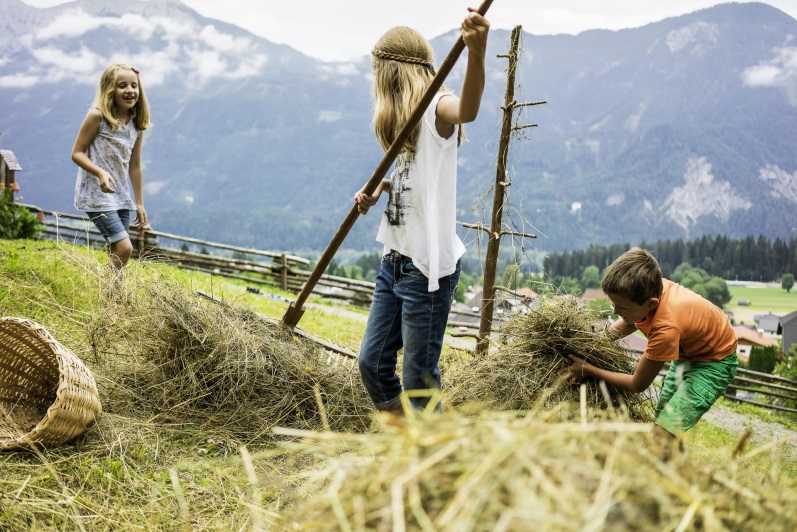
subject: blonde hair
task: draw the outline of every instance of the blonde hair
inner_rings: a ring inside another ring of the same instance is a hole
[[[383,148],[387,151],[417,106],[435,75],[432,48],[420,33],[408,27],[398,26],[387,31],[377,42],[372,52],[372,68],[375,79],[373,92],[374,100],[374,126],[376,136]],[[403,151],[416,152],[420,123],[410,134],[403,147]]]
[[[137,79],[139,91],[139,98],[132,110],[132,116],[136,129],[140,131],[145,130],[151,125],[147,99],[140,79],[138,70],[127,64],[112,64],[105,69],[101,76],[93,106],[99,109],[102,115],[109,124],[113,131],[118,127],[119,121],[115,116],[114,92],[116,88],[119,70],[126,70],[135,73]]]
[[[662,275],[658,262],[652,255],[643,249],[636,247],[630,249],[619,257],[606,269],[601,285],[603,292],[620,296],[637,304],[641,305],[651,298],[659,298],[663,290]]]

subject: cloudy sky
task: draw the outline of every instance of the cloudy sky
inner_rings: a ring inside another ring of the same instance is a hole
[[[472,0],[406,0],[391,2],[368,0],[303,0],[299,1],[207,0],[182,0],[202,15],[235,24],[271,41],[286,44],[309,55],[326,60],[347,60],[367,54],[373,44],[383,32],[391,26],[404,25],[414,27],[430,38],[458,27],[469,5],[477,7],[479,2]],[[496,0],[488,12],[488,18],[494,28],[510,29],[521,24],[526,32],[536,34],[578,33],[588,29],[618,29],[637,27],[669,17],[680,15],[721,3],[715,0],[563,0],[545,3],[526,0]],[[769,0],[765,2],[797,19],[797,0]],[[28,4],[39,8],[65,3],[61,0],[22,0]]]

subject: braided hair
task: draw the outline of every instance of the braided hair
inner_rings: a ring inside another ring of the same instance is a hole
[[[386,152],[418,104],[435,75],[432,48],[423,36],[417,31],[407,27],[399,26],[388,30],[377,42],[372,52],[372,67],[374,75],[374,125],[376,137]],[[417,141],[420,128],[420,124],[414,128],[405,143],[404,151],[414,153],[417,148]]]

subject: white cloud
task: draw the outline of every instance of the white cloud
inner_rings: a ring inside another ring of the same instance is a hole
[[[319,112],[318,119],[319,122],[334,122],[338,120],[342,117],[342,113],[338,111],[333,111],[323,110]]]
[[[377,38],[388,28],[395,25],[412,26],[430,38],[456,28],[465,14],[465,4],[460,0],[403,0],[399,2],[376,2],[372,0],[343,0],[337,3],[326,0],[309,0],[285,2],[255,2],[251,0],[181,0],[204,16],[235,24],[273,42],[285,43],[306,54],[327,60],[348,60],[366,55]],[[716,5],[718,0],[564,0],[546,4],[524,0],[503,0],[493,4],[487,15],[494,29],[510,29],[521,24],[525,31],[537,35],[572,34],[591,29],[601,28],[615,30],[634,27]],[[765,0],[769,4],[797,19],[797,3],[793,0]],[[28,4],[42,7],[63,4],[68,0],[22,0]]]
[[[166,182],[162,181],[149,181],[144,184],[144,188],[145,192],[149,195],[150,194],[154,195],[160,192],[167,184]]]
[[[774,86],[778,84],[778,81],[781,76],[781,69],[773,65],[759,65],[746,69],[742,74],[745,86],[746,85],[754,87],[759,86]]]
[[[67,10],[33,35],[21,40],[36,60],[24,75],[7,76],[1,81],[9,86],[31,86],[40,83],[53,83],[66,79],[94,85],[100,72],[110,63],[129,63],[142,70],[142,84],[145,88],[164,84],[170,76],[186,76],[204,84],[216,78],[241,79],[259,74],[269,59],[263,54],[256,53],[254,43],[250,38],[233,36],[222,32],[212,25],[199,26],[191,21],[179,21],[164,17],[146,17],[136,14],[126,14],[120,17],[93,16],[80,8]],[[76,38],[103,28],[120,32],[120,46],[108,55],[92,51],[83,44],[77,53],[63,51],[52,41],[61,37]],[[155,52],[146,45],[148,40],[156,36],[161,40]],[[141,51],[132,54],[125,46]]]
[[[35,75],[25,74],[18,73],[6,76],[0,76],[0,87],[5,88],[29,88],[39,84],[39,77]]]
[[[624,202],[625,198],[624,193],[619,193],[610,196],[607,198],[606,203],[607,206],[616,206],[620,205]]]
[[[360,70],[355,63],[348,62],[336,65],[335,71],[338,75],[345,76],[355,76],[360,74]]]
[[[100,68],[104,68],[102,57],[93,52],[82,44],[78,53],[67,53],[62,50],[52,47],[44,47],[31,50],[31,52],[41,65],[48,66],[53,66],[71,74],[80,76],[93,73]]]
[[[99,17],[93,17],[81,9],[67,11],[55,19],[48,25],[36,32],[35,38],[39,40],[47,40],[62,36],[69,37],[76,37],[99,27],[103,24],[103,19]]]
[[[252,48],[252,41],[247,38],[234,37],[232,35],[220,33],[213,25],[207,25],[201,31],[199,35],[205,43],[219,51],[225,52],[246,53]]]
[[[773,50],[773,57],[769,60],[747,69],[742,72],[742,78],[744,85],[752,87],[773,87],[785,89],[792,105],[797,105],[797,47],[783,47]]]

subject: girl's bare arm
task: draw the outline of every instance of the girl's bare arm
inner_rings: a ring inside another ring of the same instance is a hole
[[[101,190],[107,193],[114,193],[116,184],[114,178],[105,170],[94,164],[89,158],[86,153],[98,131],[101,123],[101,114],[99,110],[92,108],[89,112],[81,125],[72,150],[72,160],[82,169],[98,178]]]
[[[460,97],[446,97],[439,100],[437,108],[438,133],[445,137],[450,136],[453,132],[455,124],[461,124],[471,122],[477,118],[485,83],[485,62],[487,39],[490,27],[489,22],[472,8],[468,8],[469,14],[462,23],[461,32],[468,50],[468,60]]]
[[[144,208],[143,189],[143,173],[141,165],[141,149],[143,141],[143,131],[139,133],[131,154],[131,158],[129,164],[129,172],[132,188],[136,203],[136,210],[137,214],[134,223],[137,225],[145,225],[147,222],[147,216]]]

